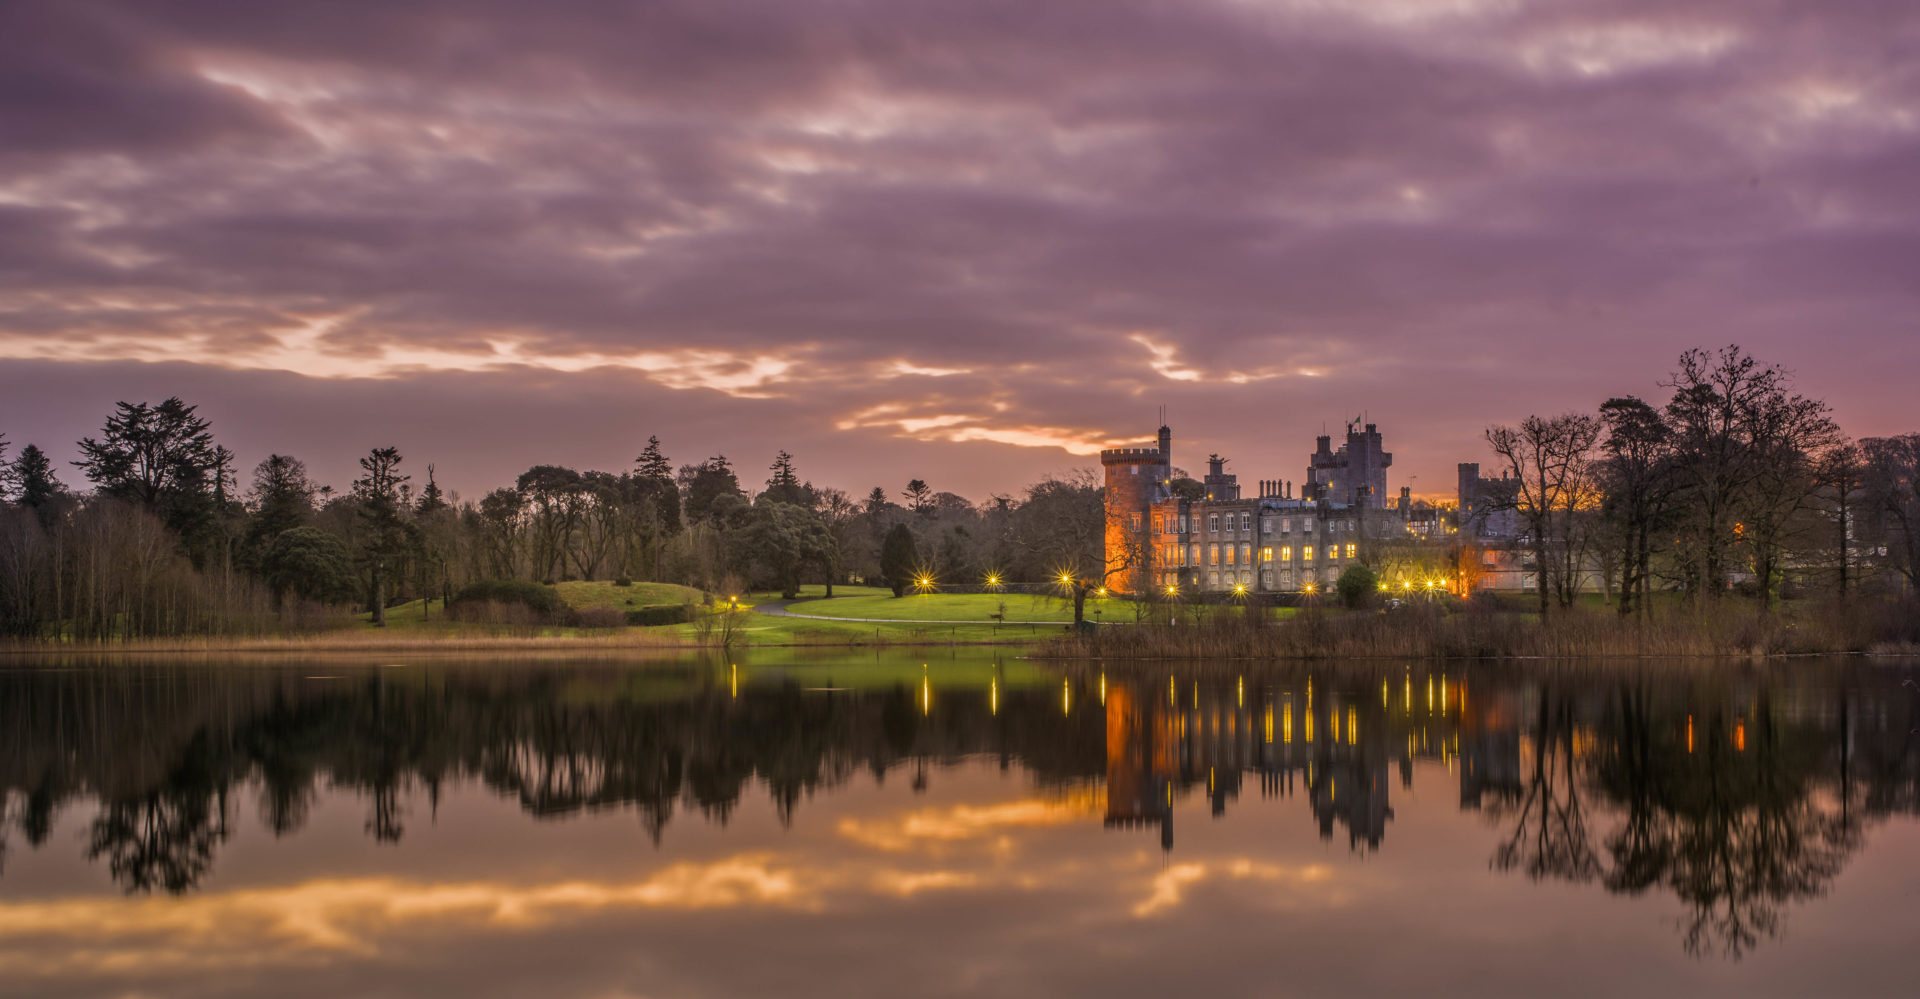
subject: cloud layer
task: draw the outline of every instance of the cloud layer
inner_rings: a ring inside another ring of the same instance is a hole
[[[1232,454],[1244,478],[1296,477],[1318,428],[1368,410],[1419,492],[1442,492],[1453,461],[1478,458],[1480,426],[1630,392],[1651,395],[1681,348],[1735,341],[1789,366],[1859,434],[1916,429],[1905,376],[1920,362],[1920,9],[1901,2],[1530,0],[1201,0],[1195,3],[855,0],[484,3],[27,0],[0,9],[0,431],[59,448],[98,424],[108,398],[194,393],[249,458],[292,449],[327,474],[369,446],[398,442],[472,492],[543,459],[619,468],[656,432],[680,461],[724,450],[750,469],[787,446],[812,478],[856,488],[918,474],[979,497],[1145,434],[1167,404],[1189,468],[1206,449]]]

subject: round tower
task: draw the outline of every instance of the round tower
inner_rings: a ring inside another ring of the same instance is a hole
[[[1119,593],[1141,593],[1151,587],[1153,544],[1151,533],[1151,506],[1163,493],[1171,472],[1171,429],[1160,427],[1157,447],[1108,449],[1101,452],[1105,490],[1105,560],[1108,576],[1101,584]]]

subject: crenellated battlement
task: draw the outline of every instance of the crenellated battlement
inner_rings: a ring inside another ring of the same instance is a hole
[[[1166,459],[1158,448],[1118,448],[1102,450],[1100,461],[1104,464],[1161,464]]]

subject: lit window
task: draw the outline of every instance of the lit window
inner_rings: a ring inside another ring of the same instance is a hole
[[[1350,543],[1345,546],[1345,557],[1351,559],[1356,557],[1356,545],[1351,543]]]
[[[1160,515],[1155,515],[1153,523],[1153,528],[1155,534],[1164,533],[1164,518]]]
[[[1270,546],[1261,548],[1261,562],[1272,562],[1274,559],[1274,549]]]
[[[1284,562],[1289,562],[1293,560],[1293,550],[1292,546],[1282,546],[1280,549],[1280,559]]]
[[[1303,546],[1302,553],[1302,560],[1306,562],[1310,562],[1314,560],[1314,550],[1313,546]]]
[[[1225,564],[1230,565],[1235,564],[1235,551],[1233,545],[1225,546]]]
[[[1243,543],[1240,547],[1240,560],[1242,564],[1250,564],[1252,560],[1251,555],[1251,546]]]
[[[1189,559],[1189,564],[1196,566],[1201,564],[1201,550],[1199,544],[1194,544],[1190,546]]]
[[[1208,551],[1209,565],[1215,565],[1219,564],[1219,545],[1210,545]]]

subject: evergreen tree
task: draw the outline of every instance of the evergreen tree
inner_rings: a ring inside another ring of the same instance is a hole
[[[904,524],[896,524],[884,537],[880,557],[881,572],[896,598],[904,595],[907,587],[911,584],[913,574],[919,563],[919,557],[913,532]]]
[[[21,450],[20,454],[10,467],[12,484],[17,501],[24,506],[45,514],[54,499],[65,492],[65,486],[57,478],[51,461],[42,450],[35,445],[29,444]]]
[[[288,593],[323,603],[342,603],[352,600],[357,589],[351,554],[340,540],[327,532],[311,527],[294,527],[277,535],[261,559],[263,577],[271,588],[277,605]]]
[[[671,481],[674,472],[670,462],[662,452],[659,438],[655,435],[649,437],[647,446],[636,459],[636,474],[644,478]]]
[[[161,517],[180,538],[196,568],[204,565],[211,550],[217,546],[225,473],[232,454],[214,445],[209,421],[196,414],[196,408],[173,396],[156,406],[119,402],[99,438],[83,438],[79,444],[83,459],[75,463],[103,495],[132,502]]]
[[[932,511],[933,492],[925,481],[917,477],[908,482],[902,494],[908,508],[917,514],[926,515]]]
[[[684,494],[686,515],[689,522],[716,524],[722,519],[722,514],[735,506],[722,500],[728,497],[737,499],[743,496],[736,476],[724,455],[717,455],[698,466],[686,466],[681,469],[681,482]]]
[[[640,495],[650,508],[655,521],[654,532],[655,543],[660,537],[678,534],[681,528],[681,495],[674,477],[672,465],[662,452],[658,436],[650,436],[646,447],[636,460],[635,476],[638,481]]]
[[[353,483],[355,495],[360,504],[359,513],[369,532],[363,544],[363,557],[370,572],[373,625],[385,627],[385,605],[389,578],[409,548],[408,526],[403,517],[404,505],[401,498],[401,486],[410,478],[397,470],[402,458],[396,447],[376,448],[358,462],[365,473]]]
[[[732,550],[757,579],[770,583],[779,590],[784,600],[797,597],[803,574],[808,567],[825,564],[831,557],[831,540],[826,525],[814,512],[790,503],[771,501],[755,504]]]
[[[75,463],[103,494],[132,501],[164,515],[166,499],[175,494],[205,492],[219,462],[208,421],[196,415],[196,408],[173,396],[157,406],[119,402],[107,421],[100,438],[85,437],[78,443],[84,458]]]
[[[275,454],[260,462],[254,470],[251,497],[253,515],[243,548],[247,562],[257,565],[275,539],[283,532],[306,524],[312,515],[315,489],[302,462],[290,456]]]
[[[807,507],[812,507],[811,489],[801,483],[793,466],[791,453],[781,449],[770,468],[771,474],[761,499]]]
[[[415,508],[416,512],[422,515],[428,515],[448,507],[448,502],[435,479],[435,466],[430,463],[427,467],[428,480],[421,492]]]

